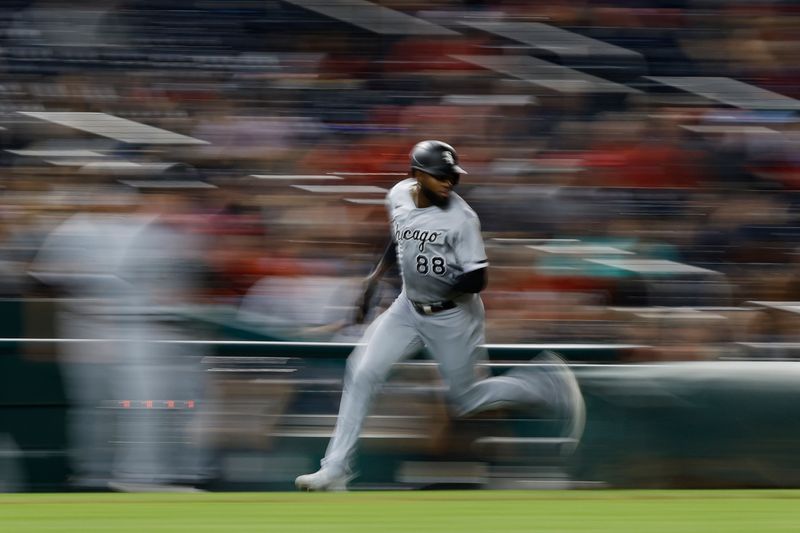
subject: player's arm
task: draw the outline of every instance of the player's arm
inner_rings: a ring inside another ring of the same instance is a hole
[[[363,292],[356,305],[356,314],[355,321],[359,324],[363,322],[369,310],[370,304],[373,297],[379,281],[385,275],[387,271],[397,263],[396,244],[394,240],[390,240],[378,262],[370,274],[366,277]]]
[[[462,293],[478,293],[487,287],[488,279],[488,268],[484,267],[465,273],[458,277],[453,288],[454,291]]]
[[[385,249],[381,257],[371,273],[367,277],[368,283],[376,283],[384,276],[387,271],[397,263],[396,244],[394,240],[390,240]]]
[[[464,273],[457,277],[452,288],[455,293],[478,293],[487,287],[488,279],[488,262],[484,247],[478,217],[473,215],[467,218],[458,231],[454,250],[458,261],[464,269]]]

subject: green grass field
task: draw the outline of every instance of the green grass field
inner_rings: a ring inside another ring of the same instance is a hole
[[[624,531],[640,533],[729,532],[800,532],[800,491],[652,491],[447,491],[316,493],[212,493],[188,494],[0,494],[0,530],[4,533],[53,532],[272,532],[410,533],[567,532],[618,533]]]

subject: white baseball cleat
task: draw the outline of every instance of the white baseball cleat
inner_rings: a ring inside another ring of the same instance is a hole
[[[343,470],[335,467],[324,467],[314,473],[298,476],[295,481],[295,485],[299,490],[310,491],[347,491],[347,483],[351,477]]]
[[[555,396],[554,405],[561,416],[566,420],[563,433],[566,442],[561,449],[562,454],[567,455],[572,454],[577,447],[584,432],[586,416],[585,403],[577,379],[563,358],[553,352],[545,351],[538,355],[534,360],[539,363],[546,364],[545,375],[551,378]]]

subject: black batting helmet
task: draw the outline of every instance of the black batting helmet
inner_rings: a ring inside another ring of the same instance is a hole
[[[449,144],[436,140],[425,140],[415,145],[411,151],[410,156],[410,165],[412,169],[417,169],[437,177],[443,177],[461,174],[468,174],[465,170],[459,166],[457,152]]]

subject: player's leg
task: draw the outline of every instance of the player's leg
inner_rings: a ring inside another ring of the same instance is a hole
[[[477,300],[460,304],[457,308],[424,318],[420,329],[424,342],[439,365],[440,372],[448,387],[448,395],[456,416],[465,416],[489,409],[512,406],[547,406],[546,391],[531,384],[528,380],[510,375],[493,377],[479,376],[477,364],[485,360],[483,311],[482,304]]]
[[[329,490],[342,489],[349,475],[352,458],[363,423],[374,395],[385,381],[394,364],[412,355],[422,347],[422,343],[415,329],[401,295],[390,308],[374,321],[367,330],[360,346],[348,358],[341,401],[335,429],[319,471],[315,473],[298,477],[295,482],[298,488],[309,490]]]
[[[547,391],[526,379],[510,374],[491,377],[478,377],[476,373],[476,363],[485,360],[485,350],[475,343],[469,343],[458,337],[452,337],[449,342],[437,339],[429,344],[430,351],[439,363],[439,369],[448,388],[448,394],[455,416],[467,416],[491,409],[509,407],[547,408]]]
[[[117,399],[131,401],[130,407],[120,410],[117,431],[118,435],[114,459],[114,483],[135,484],[154,484],[159,482],[159,477],[163,472],[163,450],[159,444],[161,434],[158,422],[154,416],[155,409],[146,409],[146,401],[155,398],[162,379],[162,373],[158,367],[159,362],[158,358],[143,339],[146,331],[139,323],[130,323],[119,329],[121,338],[126,340],[119,347],[119,364],[115,365],[112,386]]]
[[[485,359],[483,307],[478,298],[461,304],[458,308],[425,318],[419,328],[424,341],[437,361],[443,377],[448,386],[449,395],[456,416],[464,416],[499,407],[521,407],[552,413],[564,420],[565,452],[571,452],[581,437],[585,421],[585,407],[577,381],[568,366],[557,355],[546,352],[537,357],[532,364],[513,369],[502,376],[479,378],[476,374],[475,366]]]
[[[68,400],[67,425],[70,465],[72,469],[71,483],[82,488],[104,488],[111,476],[113,431],[115,410],[102,406],[103,402],[110,402],[109,379],[113,363],[89,362],[76,362],[69,359],[81,348],[85,351],[81,355],[99,353],[98,346],[85,343],[64,343],[60,348],[60,370]]]

